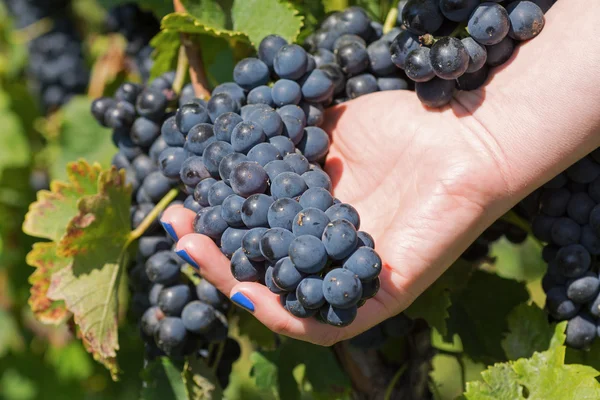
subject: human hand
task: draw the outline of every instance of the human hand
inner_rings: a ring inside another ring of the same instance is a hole
[[[521,48],[517,57],[493,77],[487,86],[477,91],[459,94],[448,107],[438,110],[425,109],[411,92],[384,92],[362,97],[329,110],[324,128],[331,136],[332,143],[325,167],[333,180],[335,197],[356,207],[361,217],[361,228],[372,234],[384,264],[379,294],[360,308],[355,322],[343,329],[321,324],[315,320],[295,318],[281,307],[277,296],[260,284],[237,282],[230,272],[229,262],[210,238],[193,233],[192,224],[195,214],[181,207],[172,207],[163,214],[162,222],[172,226],[179,238],[177,249],[184,250],[199,267],[202,275],[228,296],[239,292],[249,300],[255,317],[275,332],[322,345],[330,345],[353,336],[402,311],[446,269],[486,227],[530,191],[600,144],[598,139],[589,135],[600,126],[578,102],[600,104],[598,95],[585,93],[583,98],[574,99],[568,88],[582,84],[564,73],[568,66],[557,67],[561,73],[549,73],[539,60],[550,59],[555,52],[569,52],[571,38],[556,16],[567,11],[557,5],[548,15],[547,29],[534,41]],[[569,113],[557,120],[557,111]],[[551,99],[545,94],[554,85]]]

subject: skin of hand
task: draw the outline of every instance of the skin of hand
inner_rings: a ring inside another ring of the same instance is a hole
[[[332,143],[325,167],[333,180],[335,197],[356,207],[361,217],[361,229],[374,236],[377,251],[383,261],[380,292],[359,310],[356,320],[346,328],[331,327],[312,319],[297,319],[282,308],[277,295],[261,284],[236,282],[230,271],[229,262],[210,238],[193,233],[192,223],[196,213],[176,205],[165,211],[161,221],[172,226],[179,240],[176,249],[183,250],[197,263],[203,276],[229,297],[240,292],[254,305],[253,315],[274,332],[318,344],[328,346],[358,334],[407,308],[415,298],[434,282],[487,227],[531,191],[600,145],[600,79],[594,68],[600,64],[598,45],[593,53],[575,61],[577,74],[568,60],[562,65],[548,66],[557,53],[575,59],[579,55],[573,44],[583,35],[580,30],[571,32],[568,27],[575,26],[588,30],[589,37],[600,37],[600,31],[589,8],[600,8],[584,0],[561,0],[546,15],[546,27],[539,37],[520,47],[508,64],[495,71],[487,85],[477,91],[458,93],[450,105],[438,110],[426,109],[411,91],[383,92],[362,97],[328,110],[323,128],[330,134]]]

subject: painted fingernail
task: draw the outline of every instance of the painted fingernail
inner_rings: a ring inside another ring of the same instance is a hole
[[[198,264],[193,260],[185,250],[181,249],[180,250],[176,250],[176,254],[185,261],[193,267],[198,270],[200,269]]]
[[[178,238],[176,233],[171,224],[161,221],[161,223],[164,229],[171,237],[174,241],[178,241]]]
[[[255,308],[254,305],[251,300],[242,293],[238,292],[231,296],[231,300],[236,304],[241,307],[251,312],[255,312]]]

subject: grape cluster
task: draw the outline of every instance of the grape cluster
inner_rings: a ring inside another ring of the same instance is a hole
[[[182,272],[190,268],[173,250],[173,240],[163,231],[158,218],[145,231],[138,243],[137,259],[129,274],[133,292],[132,308],[140,323],[140,328],[150,356],[164,354],[175,357],[196,353],[208,357],[214,357],[205,351],[210,343],[226,341],[228,330],[226,313],[230,306],[229,300],[208,282]],[[156,205],[179,182],[163,175],[159,169],[160,155],[169,148],[160,133],[162,123],[171,116],[169,109],[178,99],[172,89],[174,73],[166,73],[145,86],[126,82],[118,88],[114,98],[98,98],[92,104],[92,113],[101,125],[113,128],[113,140],[120,151],[113,158],[113,165],[125,171],[128,183],[133,187],[133,203],[131,213],[132,228],[136,229],[152,211]],[[222,380],[229,376],[231,365],[239,355],[239,347],[235,357],[235,350],[229,351],[233,356],[221,360],[217,371]],[[235,344],[222,344],[231,348]],[[186,197],[176,200],[182,202]]]
[[[481,87],[487,80],[489,68],[500,66],[509,60],[513,53],[517,42],[529,40],[535,37],[542,31],[545,21],[544,14],[553,4],[555,0],[507,1],[451,0],[409,0],[398,2],[399,21],[404,28],[393,41],[390,48],[392,60],[397,67],[402,69],[411,80],[415,82],[415,90],[421,102],[430,107],[440,107],[450,102],[456,89],[468,91]]]
[[[373,92],[389,90],[402,90],[410,88],[404,73],[396,68],[390,57],[390,46],[396,35],[400,34],[400,28],[395,28],[383,35],[383,26],[378,21],[372,21],[361,7],[351,7],[345,10],[333,13],[326,18],[316,32],[308,36],[304,43],[305,48],[309,49],[308,62],[324,72],[334,83],[333,97],[326,99],[325,104],[339,104],[345,101]],[[274,45],[267,42],[264,47],[269,48]]]
[[[151,40],[160,30],[160,24],[158,20],[152,12],[141,10],[136,3],[126,3],[114,7],[109,10],[105,23],[106,28],[108,32],[120,33],[127,40],[126,55],[133,59],[141,76],[144,81],[148,80],[152,63],[151,54],[153,50],[149,44]]]
[[[547,295],[546,308],[552,319],[559,321],[568,320],[566,344],[575,348],[588,348],[597,335],[600,319],[600,288],[598,255],[600,255],[600,150],[596,150],[548,182],[528,197],[524,202],[533,203],[535,212],[531,222],[532,234],[541,241],[548,244],[543,248],[542,256],[548,265],[547,272],[542,281],[542,286]]]
[[[6,0],[8,8],[15,17],[20,28],[26,28],[45,18],[50,25],[50,30],[32,39],[28,45],[29,58],[28,67],[28,72],[31,77],[29,83],[33,90],[39,97],[42,109],[47,113],[55,110],[68,101],[73,95],[85,93],[89,79],[89,70],[85,62],[82,46],[82,41],[73,21],[70,9],[71,2],[67,0]]]

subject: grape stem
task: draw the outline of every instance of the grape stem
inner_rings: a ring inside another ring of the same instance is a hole
[[[180,46],[179,51],[176,72],[175,78],[173,84],[173,89],[177,95],[179,94],[184,85],[189,65],[184,46]]]
[[[395,386],[400,378],[408,368],[408,364],[403,364],[394,375],[387,388],[384,396],[384,400],[390,400]]]
[[[398,11],[397,7],[393,6],[395,7],[391,7],[386,17],[383,27],[383,32],[384,34],[389,32],[395,25],[398,15]]]
[[[207,99],[210,97],[209,85],[204,68],[201,50],[198,46],[195,45],[190,35],[182,33],[180,35],[182,44],[185,50],[185,53],[190,66],[189,71],[195,94],[198,98]],[[176,12],[186,13],[186,11],[180,0],[173,0],[174,8]]]
[[[148,215],[144,219],[138,227],[131,232],[127,241],[125,248],[131,243],[141,237],[145,232],[158,217],[176,197],[179,193],[178,189],[171,189],[156,205]]]

